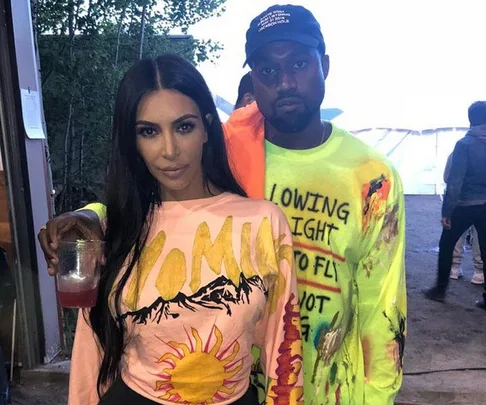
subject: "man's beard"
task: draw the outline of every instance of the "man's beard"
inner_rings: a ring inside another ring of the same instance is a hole
[[[278,131],[282,133],[290,134],[302,132],[310,123],[318,110],[312,110],[306,107],[304,111],[300,112],[296,112],[285,116],[278,116],[274,110],[273,117],[267,118],[268,122]]]

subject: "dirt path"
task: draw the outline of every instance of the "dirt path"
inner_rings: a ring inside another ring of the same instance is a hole
[[[408,312],[409,316],[405,366],[405,373],[429,372],[440,370],[475,368],[485,367],[486,351],[486,312],[474,307],[474,303],[482,295],[483,287],[470,284],[473,271],[471,252],[466,252],[463,265],[465,279],[451,282],[446,304],[426,300],[421,293],[422,289],[433,285],[436,275],[437,253],[436,249],[440,235],[440,214],[441,202],[439,196],[411,196],[406,198],[407,214],[407,250]],[[416,396],[417,392],[441,392],[453,402],[442,400],[441,404],[455,403],[466,404],[486,404],[486,371],[459,371],[410,376],[406,375],[401,398]],[[480,403],[471,398],[482,396]],[[459,394],[468,394],[462,401]]]
[[[57,380],[52,382],[34,381],[30,380],[25,382],[12,388],[12,395],[13,405],[63,405],[67,404],[67,381]]]
[[[483,367],[486,356],[486,312],[474,307],[474,302],[482,295],[483,288],[469,283],[473,273],[471,252],[466,252],[463,265],[465,278],[458,281],[451,281],[447,302],[443,304],[429,301],[423,298],[421,291],[424,287],[431,286],[435,280],[437,255],[435,251],[440,234],[439,220],[440,216],[440,200],[436,197],[415,197],[407,199],[408,220],[407,225],[407,261],[409,308],[409,330],[406,367],[408,372],[414,372],[441,369]]]
[[[486,404],[486,375],[486,371],[434,372],[440,370],[472,368],[485,366],[486,352],[486,312],[475,308],[474,303],[482,292],[482,287],[472,285],[469,281],[472,275],[472,261],[470,252],[466,253],[464,263],[465,279],[452,282],[448,297],[447,303],[442,304],[426,300],[421,293],[422,289],[432,285],[435,279],[437,255],[436,248],[440,234],[440,211],[441,203],[438,196],[411,196],[406,198],[407,212],[407,270],[409,309],[408,337],[406,352],[405,373],[430,373],[423,375],[406,375],[401,399],[412,404]],[[66,404],[67,384],[63,382],[37,382],[26,381],[13,389],[14,405],[51,405]]]

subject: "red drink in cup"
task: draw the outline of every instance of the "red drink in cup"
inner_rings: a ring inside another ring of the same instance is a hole
[[[61,241],[57,252],[59,259],[58,271],[56,276],[58,296],[61,306],[69,308],[88,308],[93,307],[96,303],[100,273],[101,262],[104,254],[104,242],[100,241],[93,241],[79,240],[74,242],[66,241]]]
[[[68,308],[90,308],[95,306],[97,297],[98,288],[97,286],[91,289],[85,289],[85,286],[82,285],[76,286],[73,284],[67,289],[70,291],[63,291],[58,288],[58,296],[61,306]]]

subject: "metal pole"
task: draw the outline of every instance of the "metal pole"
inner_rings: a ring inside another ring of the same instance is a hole
[[[14,371],[14,362],[15,358],[14,355],[15,351],[16,335],[16,323],[17,303],[17,299],[14,300],[13,310],[12,331],[12,339],[11,354],[10,375],[10,381],[13,381]]]

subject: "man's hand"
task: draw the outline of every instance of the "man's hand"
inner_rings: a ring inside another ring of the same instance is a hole
[[[60,240],[75,241],[78,239],[89,240],[105,240],[98,216],[93,211],[83,210],[84,211],[69,212],[52,219],[46,224],[45,228],[41,229],[38,235],[38,239],[46,260],[49,274],[52,276],[56,274],[59,261],[57,254]]]
[[[452,219],[443,217],[441,220],[441,224],[444,229],[449,230],[451,229],[451,220]]]

